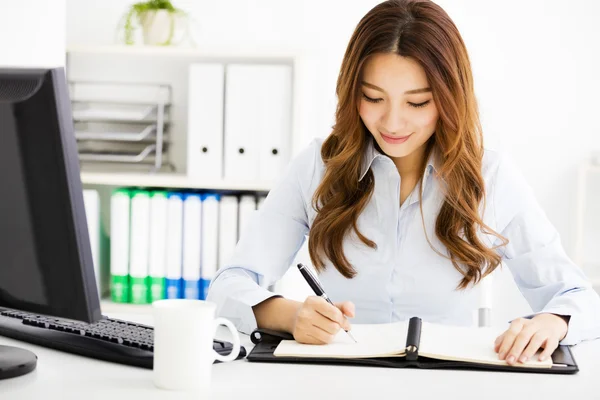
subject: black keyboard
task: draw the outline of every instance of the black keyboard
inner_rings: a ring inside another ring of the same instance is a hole
[[[104,317],[99,321],[91,324],[70,320],[60,319],[18,311],[0,308],[0,335],[42,346],[97,359],[135,366],[152,369],[153,365],[153,328],[146,325]],[[225,355],[229,354],[233,347],[230,342],[215,340],[213,342],[213,349],[220,354]],[[242,345],[238,359],[246,356],[246,350]]]

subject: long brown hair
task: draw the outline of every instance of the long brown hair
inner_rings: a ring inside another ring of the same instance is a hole
[[[325,255],[343,276],[351,278],[357,274],[343,253],[342,242],[352,228],[361,241],[371,248],[376,248],[376,244],[360,233],[357,227],[357,219],[370,200],[374,190],[374,176],[371,170],[359,181],[361,166],[370,134],[359,115],[360,79],[364,65],[370,56],[379,53],[392,53],[417,60],[426,73],[439,114],[438,125],[427,146],[426,159],[435,146],[441,165],[437,170],[446,190],[443,203],[436,221],[435,234],[447,249],[448,255],[441,254],[427,238],[432,248],[441,255],[450,259],[453,265],[464,277],[456,287],[463,289],[490,273],[501,263],[501,257],[498,253],[484,244],[477,235],[479,231],[496,236],[505,245],[508,241],[485,225],[479,213],[479,204],[485,205],[485,189],[481,169],[483,154],[482,132],[474,90],[470,62],[465,45],[455,24],[441,7],[428,0],[390,0],[377,5],[362,18],[352,36],[344,56],[336,87],[338,100],[335,123],[331,133],[322,145],[321,156],[325,165],[324,176],[313,197],[312,205],[318,213],[309,232],[309,253],[314,266],[320,272],[326,267],[320,256]],[[427,163],[422,163],[420,177]],[[423,213],[421,200],[421,218]]]

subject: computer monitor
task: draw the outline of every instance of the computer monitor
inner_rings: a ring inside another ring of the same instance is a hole
[[[73,126],[71,107],[64,67],[46,69],[0,68],[0,307],[93,323],[101,318],[100,303],[95,278],[84,204],[77,147]],[[0,364],[10,358],[6,353],[15,350],[0,346]]]

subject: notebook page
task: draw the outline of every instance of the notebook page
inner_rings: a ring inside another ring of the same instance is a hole
[[[345,331],[340,330],[331,343],[324,345],[301,344],[293,340],[282,340],[274,352],[275,356],[313,357],[342,358],[362,358],[404,355],[408,325],[407,321],[387,324],[352,324],[351,335],[357,340],[356,344]]]
[[[419,354],[424,356],[438,359],[468,361],[498,365],[508,365],[505,360],[498,359],[498,355],[494,350],[494,340],[504,331],[488,328],[466,327],[459,327],[430,323],[423,321],[422,325]],[[540,362],[538,358],[540,351],[530,360],[523,364],[518,363],[514,366],[521,366],[547,368],[552,367],[552,360],[550,359]]]

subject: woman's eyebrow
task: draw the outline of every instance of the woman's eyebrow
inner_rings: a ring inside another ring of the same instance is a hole
[[[427,88],[414,89],[406,91],[404,94],[415,94],[428,92],[432,91],[430,87],[425,87]],[[385,93],[385,92],[382,88],[362,80],[361,84],[368,87],[382,92]]]

